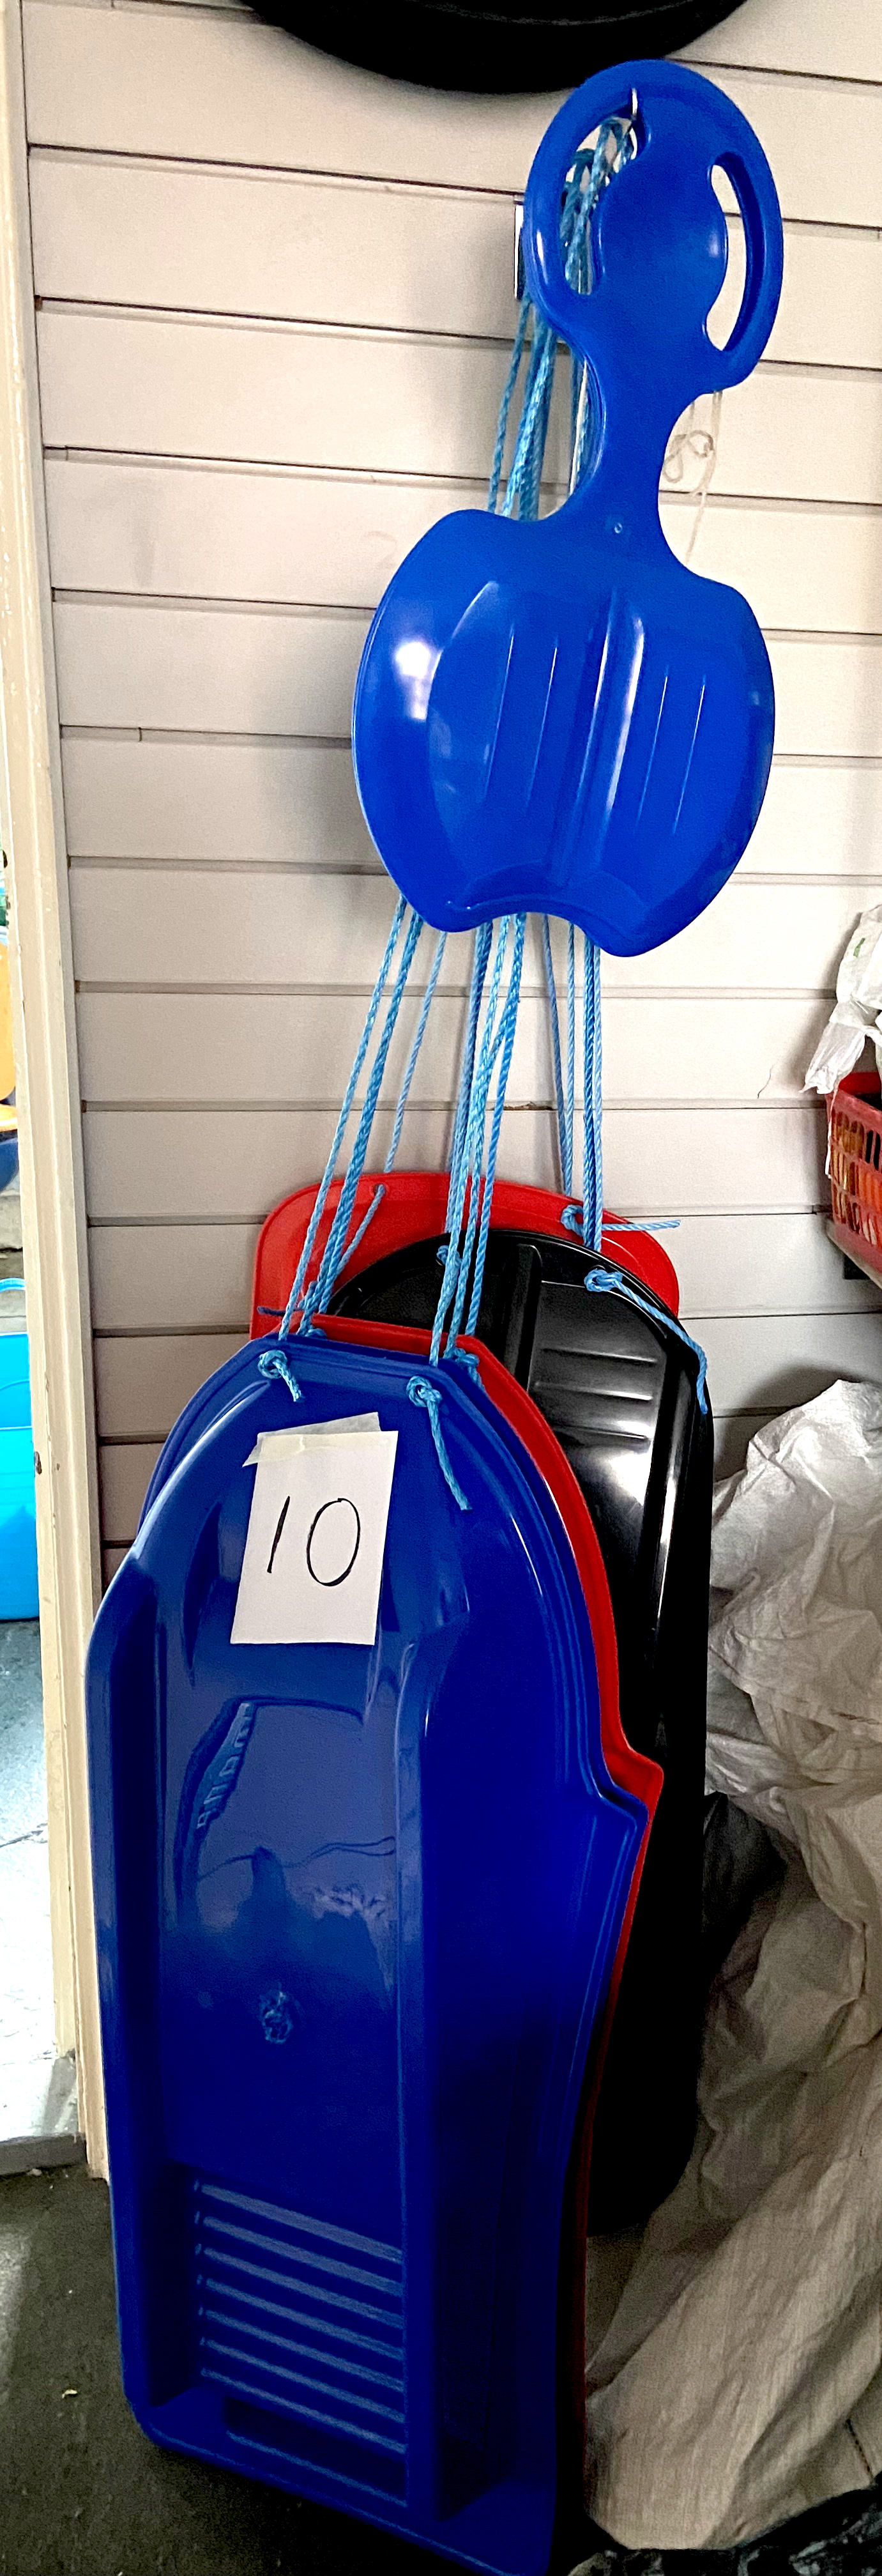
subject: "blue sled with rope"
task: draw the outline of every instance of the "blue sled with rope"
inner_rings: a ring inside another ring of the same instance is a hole
[[[597,1636],[615,1676],[600,1566],[590,1604],[560,1507],[499,1397],[502,1372],[483,1351],[452,1369],[349,1323],[297,1336],[293,1361],[267,1371],[279,1345],[251,1343],[206,1390],[196,1436],[164,1479],[99,1614],[89,1662],[91,1781],[109,2143],[124,2382],[134,2413],[151,2438],[353,2511],[500,2576],[541,2576],[550,2546],[557,2475],[558,2287],[567,2180],[658,1778],[645,1762],[641,1795],[613,1780],[604,1752]],[[245,1463],[261,1434],[291,1425],[295,1367],[298,1420],[314,1425],[372,1407],[398,1438],[376,1638],[367,1646],[230,1644],[255,1474]]]
[[[691,402],[742,382],[760,359],[777,313],[783,266],[782,226],[772,174],[755,135],[730,98],[684,65],[639,62],[601,72],[561,108],[538,150],[524,199],[523,248],[528,292],[543,327],[534,339],[518,449],[502,512],[455,512],[430,529],[395,574],[378,609],[363,654],[354,703],[353,754],[365,818],[394,881],[435,927],[466,930],[508,910],[550,911],[578,924],[607,951],[634,956],[675,935],[719,892],[751,837],[768,781],[774,730],[774,687],[765,642],[748,603],[736,590],[701,577],[676,560],[661,529],[657,491],[669,438]],[[559,334],[580,359],[569,498],[539,519],[536,462],[543,453]],[[723,171],[741,213],[747,267],[741,309],[723,348],[707,330],[729,260],[728,225],[712,179]]]

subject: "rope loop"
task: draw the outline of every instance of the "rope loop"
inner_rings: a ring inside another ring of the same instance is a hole
[[[414,1375],[408,1382],[408,1396],[414,1404],[422,1406],[428,1413],[436,1452],[444,1479],[460,1510],[470,1512],[471,1506],[454,1473],[444,1441],[440,1419],[440,1391],[427,1379]]]
[[[616,1267],[599,1268],[587,1272],[583,1284],[587,1291],[616,1291],[653,1323],[663,1323],[694,1355],[698,1363],[696,1396],[700,1411],[705,1416],[709,1410],[706,1384],[707,1364],[706,1356],[701,1346],[686,1330],[680,1321],[666,1310],[660,1317],[657,1305],[643,1292],[633,1276]]]
[[[450,1350],[449,1357],[452,1362],[466,1371],[476,1385],[480,1386],[482,1382],[479,1362],[476,1354],[465,1350],[461,1345],[457,1344]]]
[[[302,1390],[283,1351],[277,1348],[260,1355],[258,1363],[259,1371],[265,1379],[279,1378],[286,1384],[294,1404],[300,1403],[302,1396]]]

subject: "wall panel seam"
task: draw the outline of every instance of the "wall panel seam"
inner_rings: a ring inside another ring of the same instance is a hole
[[[130,302],[98,298],[38,296],[35,300],[38,313],[46,318],[100,318],[108,322],[146,322],[165,328],[253,332],[358,345],[363,343],[461,350],[468,355],[482,349],[492,353],[511,349],[511,336],[367,323],[342,323],[330,317],[326,320]],[[866,378],[882,378],[882,366],[860,367],[853,361],[774,357],[761,358],[752,373],[764,379],[779,377],[865,382]]]
[[[190,592],[160,593],[140,589],[128,591],[58,587],[52,587],[53,605],[84,609],[105,608],[127,614],[136,612],[215,617],[268,617],[300,624],[326,620],[342,626],[363,626],[368,609],[337,602],[277,600],[269,602],[258,595],[226,596]],[[882,643],[882,629],[808,627],[759,622],[768,643],[791,644],[811,650],[834,649],[872,649]],[[339,741],[338,736],[314,736],[300,738]],[[68,727],[66,731],[92,730],[84,727]]]
[[[808,86],[871,96],[878,93],[882,84],[874,79],[847,73],[797,69],[784,64],[718,60],[704,53],[694,66],[700,73],[715,74],[723,85],[728,78],[764,85],[781,85],[789,89]],[[105,14],[109,8],[116,15],[155,20],[160,24],[172,19],[203,19],[247,29],[253,25],[250,13],[233,5],[211,6],[211,0],[76,0],[77,7]],[[557,101],[557,93],[548,93],[549,116]],[[52,5],[52,0],[28,0],[32,7]]]
[[[107,469],[264,478],[410,490],[484,489],[482,479],[475,475],[375,466],[334,465],[254,458],[203,456],[168,451],[105,447],[57,446],[46,442],[43,453],[46,463]],[[829,496],[754,494],[711,489],[705,499],[705,513],[712,517],[723,511],[874,519],[882,513],[882,501],[855,500]],[[665,510],[695,510],[697,496],[664,486],[660,495]],[[565,497],[565,486],[555,483],[542,485],[543,495]]]

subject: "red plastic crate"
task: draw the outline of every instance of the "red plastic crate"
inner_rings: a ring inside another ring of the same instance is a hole
[[[846,1256],[853,1250],[882,1277],[882,1087],[877,1072],[852,1073],[839,1083],[829,1104],[829,1167],[832,1191],[832,1216],[836,1239]]]

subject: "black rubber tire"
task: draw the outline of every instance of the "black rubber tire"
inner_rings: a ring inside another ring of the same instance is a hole
[[[479,0],[391,0],[391,5],[339,0],[317,7],[314,0],[265,0],[256,13],[326,52],[383,75],[437,89],[501,94],[569,88],[617,60],[664,56],[702,35],[733,12],[735,0],[636,0],[547,0],[499,0],[498,6],[481,6]]]

